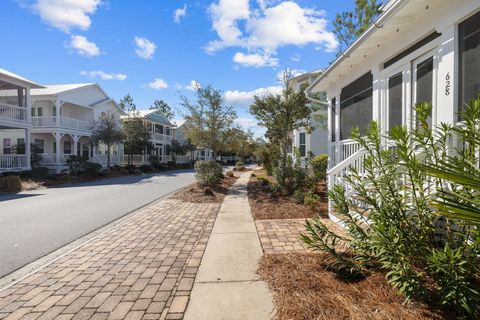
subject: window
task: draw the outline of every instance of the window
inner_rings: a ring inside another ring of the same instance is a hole
[[[391,130],[394,126],[403,125],[402,116],[402,111],[403,107],[402,98],[403,94],[402,85],[402,80],[404,74],[400,73],[393,76],[388,79],[388,129]]]
[[[152,131],[153,127],[152,128],[152,123],[147,123],[147,129],[150,133]]]
[[[170,145],[166,145],[165,153],[167,156],[170,155]]]
[[[166,132],[165,134],[168,136],[170,135],[170,129],[171,128],[167,127],[165,128]]]
[[[31,116],[34,117],[35,117],[35,108],[31,108]]]
[[[70,141],[64,141],[64,152],[62,153],[67,154],[72,154],[72,142]]]
[[[17,140],[17,144],[16,153],[19,154],[25,154],[25,139],[23,138],[18,138]]]
[[[37,153],[41,153],[41,154],[45,153],[44,150],[44,140],[42,139],[35,139],[34,142],[34,144],[37,150]]]
[[[372,120],[372,92],[373,77],[371,73],[369,72],[352,83],[342,89],[340,99],[340,140],[349,139],[351,136],[351,132],[354,127],[358,127],[363,134]]]
[[[161,125],[155,124],[155,133],[163,134],[163,126]]]
[[[433,103],[433,70],[434,66],[433,61],[433,57],[431,57],[417,64],[416,69],[416,88],[415,86],[416,93],[415,104],[420,103]],[[430,116],[426,119],[430,127],[432,124],[431,112]]]
[[[459,80],[459,112],[464,111],[464,104],[468,102],[470,99],[479,97],[480,91],[480,12],[466,20],[459,25]]]
[[[332,142],[336,141],[336,98],[333,98],[331,102],[332,109],[331,116],[332,116],[330,120],[331,120],[331,140]]]
[[[38,117],[42,117],[43,115],[43,109],[42,107],[38,107],[37,110],[37,115]]]
[[[305,132],[301,132],[299,135],[299,150],[301,158],[306,156],[306,134]]]
[[[11,154],[11,139],[9,138],[4,138],[3,141],[3,154]]]
[[[56,116],[56,112],[57,112],[55,105],[52,109],[52,116],[56,117],[54,116]]]

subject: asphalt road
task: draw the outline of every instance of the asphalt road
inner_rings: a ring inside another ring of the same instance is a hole
[[[138,176],[129,176],[93,182],[25,192],[13,195],[0,195],[0,278],[77,239],[107,224],[156,199],[193,182],[195,177],[192,170],[181,170],[152,175]]]

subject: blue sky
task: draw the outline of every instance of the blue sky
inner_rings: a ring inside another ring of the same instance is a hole
[[[0,67],[42,84],[97,82],[118,102],[127,93],[132,95],[139,109],[146,109],[156,99],[163,99],[176,109],[179,102],[178,93],[190,95],[195,80],[202,85],[209,84],[225,92],[227,102],[234,105],[239,115],[239,123],[261,135],[262,130],[255,126],[255,122],[248,113],[248,105],[254,93],[278,92],[277,74],[285,68],[310,71],[325,67],[334,58],[336,40],[331,31],[331,21],[338,12],[352,9],[354,0],[298,0],[292,1],[270,0],[213,0],[191,1],[155,0],[2,0],[0,19],[3,47],[0,51]]]

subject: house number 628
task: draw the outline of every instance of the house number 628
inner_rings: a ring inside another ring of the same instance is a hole
[[[445,88],[445,94],[446,96],[450,95],[450,90],[451,84],[450,79],[450,75],[448,72],[445,78],[446,83]]]

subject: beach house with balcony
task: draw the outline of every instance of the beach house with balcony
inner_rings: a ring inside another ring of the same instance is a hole
[[[150,149],[146,149],[143,154],[133,155],[131,156],[131,160],[134,165],[150,164],[152,157],[156,157],[160,162],[165,163],[171,160],[170,146],[173,139],[175,125],[170,122],[162,113],[160,110],[140,110],[135,116],[141,119],[146,128],[150,132],[152,148]],[[122,117],[123,121],[129,121],[132,117],[132,115],[127,115]],[[124,165],[128,163],[128,156],[124,154],[123,161]]]
[[[31,134],[32,126],[30,117],[31,103],[30,93],[32,89],[44,88],[42,86],[6,70],[0,68],[0,97],[3,93],[8,92],[10,96],[8,100],[0,99],[0,174],[9,171],[17,171],[30,169],[30,150],[29,146],[31,141]]]
[[[476,0],[451,1],[447,0],[390,0],[383,8],[383,12],[374,24],[367,30],[316,79],[307,89],[307,93],[327,92],[328,106],[328,139],[329,167],[328,174],[329,184],[346,183],[341,179],[351,165],[361,170],[362,162],[362,151],[356,143],[350,139],[352,127],[358,126],[362,132],[372,120],[376,120],[384,133],[397,124],[412,128],[415,124],[415,114],[414,107],[417,103],[428,102],[432,104],[433,108],[430,119],[431,125],[435,126],[442,122],[451,123],[459,122],[459,113],[468,100],[480,96],[480,2]]]
[[[66,160],[73,155],[83,155],[92,161],[104,164],[106,160],[106,147],[93,145],[90,138],[92,134],[92,128],[94,121],[99,119],[102,113],[111,113],[117,116],[120,124],[120,116],[124,113],[97,83],[85,83],[83,84],[71,84],[49,85],[44,88],[35,89],[31,90],[31,109],[29,115],[31,122],[31,141],[34,145],[34,149],[41,157],[40,165],[47,167],[53,172],[57,173],[66,168]],[[119,164],[123,154],[122,144],[113,147],[112,164]],[[10,91],[0,96],[0,101],[8,102],[15,98],[14,92]]]

